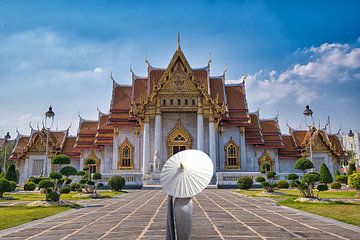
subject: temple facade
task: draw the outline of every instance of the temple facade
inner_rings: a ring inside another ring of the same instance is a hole
[[[191,68],[179,45],[167,68],[156,68],[147,63],[147,76],[138,76],[131,70],[132,85],[120,85],[111,77],[113,84],[111,103],[108,114],[99,111],[97,120],[85,120],[79,116],[79,125],[77,136],[68,136],[68,130],[50,132],[49,158],[54,154],[64,153],[71,157],[71,165],[82,170],[85,158],[92,158],[97,162],[91,167],[92,171],[102,173],[104,183],[111,175],[122,175],[126,178],[128,187],[159,183],[160,172],[167,159],[177,152],[187,149],[198,149],[208,154],[213,161],[214,169],[212,183],[222,186],[234,185],[240,175],[257,176],[260,164],[268,161],[281,179],[289,173],[294,172],[293,165],[300,156],[309,156],[309,148],[311,139],[314,165],[317,169],[323,161],[333,173],[339,167],[339,162],[345,156],[338,137],[327,133],[324,129],[301,130],[289,129],[289,134],[281,134],[277,117],[270,119],[261,119],[259,111],[249,112],[246,97],[245,78],[240,84],[226,84],[225,74],[213,77],[210,73],[210,61],[204,68]],[[22,182],[32,175],[40,175],[46,165],[50,171],[52,167],[50,161],[45,164],[45,145],[46,129],[33,130],[30,136],[18,135],[12,157],[16,160],[20,169]]]

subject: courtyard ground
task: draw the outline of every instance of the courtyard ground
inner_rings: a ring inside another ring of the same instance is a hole
[[[239,194],[229,190],[208,189],[194,198],[194,211],[192,235],[191,239],[319,239],[360,239],[360,228],[354,226],[274,204],[276,199],[262,198],[254,198]],[[85,200],[81,203],[88,207],[80,209],[73,209],[59,214],[10,229],[0,231],[0,239],[39,239],[47,240],[60,239],[165,239],[166,211],[166,195],[163,190],[135,190],[127,194],[123,194],[116,198],[96,200]]]

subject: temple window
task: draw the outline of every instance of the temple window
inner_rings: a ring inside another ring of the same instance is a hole
[[[133,170],[133,153],[134,149],[132,145],[128,140],[127,137],[124,142],[121,145],[119,149],[119,154],[120,158],[118,164],[118,169],[123,170]]]
[[[182,100],[178,99],[178,105],[181,105],[181,101]]]
[[[170,100],[170,105],[173,105],[173,99]]]
[[[232,138],[231,138],[229,142],[226,144],[224,148],[225,152],[225,168],[230,169],[238,169],[240,168],[239,153],[239,147]]]
[[[192,99],[192,105],[195,106],[195,99]]]
[[[263,172],[273,171],[274,166],[274,162],[270,155],[267,151],[265,151],[262,156],[258,159],[259,167],[260,171]]]
[[[188,101],[189,100],[185,99],[185,105],[188,105]]]
[[[166,99],[163,99],[163,105],[166,105]]]

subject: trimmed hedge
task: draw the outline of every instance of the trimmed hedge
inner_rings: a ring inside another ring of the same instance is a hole
[[[71,183],[70,186],[70,190],[73,191],[78,191],[76,190],[81,189],[81,187],[80,183]]]
[[[121,191],[125,185],[125,179],[121,176],[113,176],[109,179],[108,183],[109,187],[114,191]]]
[[[331,184],[331,189],[341,189],[341,183],[339,182],[335,182]]]
[[[260,183],[265,181],[265,178],[262,176],[257,176],[255,179],[256,182],[260,182]]]
[[[240,189],[250,189],[252,187],[253,183],[253,181],[251,177],[249,176],[241,176],[238,180],[237,184]]]
[[[285,180],[281,180],[277,181],[277,186],[278,188],[287,189],[289,188],[289,183]]]
[[[36,184],[32,182],[26,182],[24,185],[24,190],[27,191],[34,191],[36,188]]]
[[[71,192],[69,191],[71,191],[69,187],[63,187],[65,188],[61,188],[60,191],[61,194],[66,194]]]

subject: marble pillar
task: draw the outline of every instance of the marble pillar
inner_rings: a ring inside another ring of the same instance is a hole
[[[245,133],[245,129],[244,127],[240,127],[240,168],[242,171],[246,170],[246,162],[247,155],[246,150]]]
[[[157,172],[159,172],[160,161],[161,151],[161,144],[162,134],[161,119],[161,115],[159,114],[158,113],[155,117],[155,144],[153,156],[154,171]]]
[[[197,116],[197,149],[203,151],[204,151],[204,124],[203,115],[198,113]]]
[[[143,140],[143,168],[142,170],[144,174],[145,174],[149,173],[149,169],[150,145],[150,126],[149,119],[145,119],[144,123]]]
[[[214,169],[214,170],[213,174],[215,175],[217,167],[216,166],[216,151],[215,134],[215,125],[214,120],[211,116],[209,119],[209,155],[213,163]]]

